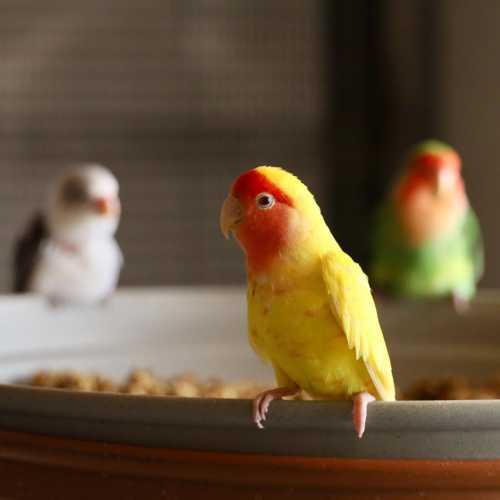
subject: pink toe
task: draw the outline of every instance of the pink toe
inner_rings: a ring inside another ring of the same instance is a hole
[[[358,436],[358,438],[362,438],[366,427],[367,409],[369,403],[375,401],[375,398],[370,394],[365,392],[356,395],[353,402],[353,422],[355,430]]]

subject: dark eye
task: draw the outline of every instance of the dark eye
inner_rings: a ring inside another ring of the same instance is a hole
[[[83,203],[88,200],[88,196],[87,187],[83,179],[79,177],[69,177],[62,186],[61,195],[65,203],[69,205],[74,205]]]
[[[259,209],[267,209],[271,208],[274,204],[275,203],[275,199],[272,194],[267,193],[263,192],[265,193],[260,193],[256,198],[256,204]]]

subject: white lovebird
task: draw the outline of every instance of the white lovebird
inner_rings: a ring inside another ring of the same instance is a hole
[[[122,254],[114,236],[118,226],[121,212],[118,181],[108,169],[102,166],[91,164],[77,167],[66,172],[56,184],[51,194],[46,212],[35,217],[24,234],[17,243],[15,251],[15,263],[14,292],[31,292],[45,295],[53,305],[69,303],[90,304],[106,300],[116,288],[123,261]]]

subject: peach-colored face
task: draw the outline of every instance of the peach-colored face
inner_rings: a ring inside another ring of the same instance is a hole
[[[460,170],[460,160],[457,154],[452,151],[448,153],[432,154],[425,154],[416,158],[406,177],[398,187],[395,194],[395,199],[401,221],[411,242],[416,245],[437,237],[451,228],[457,222],[467,206],[467,202]]]
[[[239,177],[234,184],[229,195],[224,203],[220,216],[221,227],[226,236],[231,230],[247,255],[250,268],[255,271],[261,271],[271,264],[273,259],[287,243],[289,236],[289,224],[294,212],[292,200],[262,174],[255,170],[250,170]]]
[[[461,166],[460,159],[456,153],[452,151],[446,153],[434,154],[429,153],[418,156],[410,167],[408,175],[399,187],[396,195],[399,202],[403,203],[407,202],[421,190],[428,190],[438,196],[445,196],[458,190],[463,190],[463,182],[461,176]]]

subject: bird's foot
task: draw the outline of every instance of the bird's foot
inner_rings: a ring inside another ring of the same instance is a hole
[[[298,391],[298,387],[288,388],[284,387],[265,391],[257,395],[253,402],[253,419],[259,429],[263,429],[263,423],[266,419],[270,404],[274,400],[289,396],[295,395]]]
[[[355,430],[358,436],[358,438],[362,438],[365,430],[367,413],[367,407],[369,403],[375,401],[375,397],[370,394],[366,392],[362,392],[355,395],[353,402],[353,422]]]
[[[48,297],[48,305],[54,309],[58,309],[64,306],[65,305],[65,301],[59,297],[51,296]]]
[[[98,304],[102,307],[108,307],[110,303],[112,298],[112,294],[108,294],[103,298],[99,300]]]
[[[470,302],[469,300],[458,293],[454,292],[452,295],[452,300],[453,306],[457,314],[465,314],[468,310],[470,306]]]

